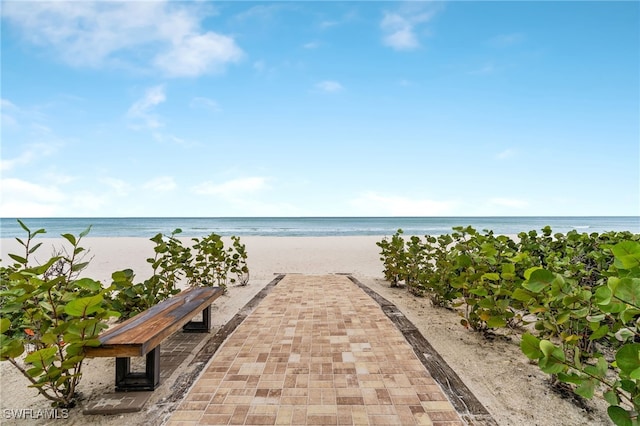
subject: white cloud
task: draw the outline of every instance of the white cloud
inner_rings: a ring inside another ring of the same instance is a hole
[[[351,202],[358,210],[358,215],[371,216],[433,216],[451,214],[456,203],[452,201],[441,201],[425,199],[417,199],[400,196],[394,196],[382,195],[375,192],[366,192]]]
[[[174,190],[177,186],[173,178],[174,177],[165,176],[159,177],[151,180],[143,184],[142,188],[148,190],[156,192],[166,192]]]
[[[21,31],[24,38],[33,44],[42,46],[64,62],[77,67],[101,67],[106,65],[128,68],[154,68],[173,77],[185,76],[190,77],[223,70],[225,64],[235,62],[242,56],[242,51],[231,37],[209,31],[205,32],[200,27],[201,21],[211,13],[212,8],[198,2],[184,3],[180,2],[158,1],[148,2],[134,1],[130,2],[11,2],[3,3],[3,16],[7,22]],[[138,55],[129,55],[134,49]]]
[[[267,179],[263,177],[249,177],[247,178],[241,178],[221,183],[218,184],[210,181],[204,182],[194,187],[193,190],[196,194],[205,195],[217,195],[227,197],[232,197],[263,190],[268,188]]]
[[[0,171],[9,171],[14,169],[19,166],[27,165],[39,158],[48,156],[54,153],[58,149],[59,145],[53,141],[49,143],[38,143],[28,146],[21,154],[14,158],[9,159],[5,158],[0,159]]]
[[[64,195],[57,187],[50,185],[41,185],[24,180],[15,178],[5,178],[0,181],[0,188],[2,196],[0,199],[0,210],[4,217],[42,217],[53,216],[59,213],[58,205],[62,203],[65,199]]]
[[[17,121],[15,117],[9,114],[19,112],[19,108],[13,103],[6,99],[0,99],[0,118],[2,126],[6,128],[8,126],[13,126],[17,125]]]
[[[529,207],[530,203],[526,200],[513,198],[493,198],[489,200],[491,204],[496,205],[503,207],[521,209]]]
[[[120,179],[107,177],[99,179],[99,181],[107,186],[119,196],[125,196],[129,194],[131,190],[131,185]]]
[[[127,113],[127,117],[135,121],[142,121],[146,127],[153,129],[163,126],[157,117],[151,112],[156,106],[162,103],[166,100],[165,90],[163,85],[159,85],[148,89],[143,97],[132,104]]]
[[[163,69],[171,76],[177,77],[182,76],[195,77],[199,75],[211,72],[222,72],[226,63],[237,62],[244,56],[242,50],[236,46],[234,40],[230,37],[209,32],[205,34],[184,36],[172,49],[156,58],[155,63],[159,68]]]
[[[383,32],[383,43],[388,46],[396,50],[413,50],[421,46],[417,33],[417,27],[428,22],[434,17],[438,10],[430,4],[425,4],[421,2],[415,4],[407,3],[401,8],[393,12],[384,12],[384,16],[381,22],[380,26]]]
[[[343,90],[343,87],[339,82],[326,80],[328,81],[323,81],[316,84],[316,88],[322,91],[330,93],[334,93]]]
[[[308,49],[315,49],[321,46],[320,45],[320,44],[321,43],[313,41],[315,42],[309,42],[304,44],[303,47],[303,48]]]

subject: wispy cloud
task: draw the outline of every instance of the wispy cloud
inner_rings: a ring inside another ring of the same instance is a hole
[[[388,46],[396,50],[405,51],[417,49],[421,46],[418,33],[422,25],[432,20],[439,10],[438,6],[417,2],[415,3],[407,3],[402,7],[392,12],[386,11],[380,24],[383,34],[383,43]]]
[[[191,108],[200,108],[209,110],[215,112],[221,111],[221,107],[219,106],[218,102],[212,99],[204,97],[196,97],[191,100],[190,104],[189,104]]]
[[[342,91],[345,88],[340,83],[336,81],[326,80],[324,81],[318,82],[315,87],[319,90],[325,92],[330,93],[334,93]]]
[[[214,195],[226,197],[234,197],[266,189],[268,188],[266,177],[248,177],[246,178],[240,178],[220,183],[216,183],[211,181],[204,182],[192,188],[194,193],[201,195]]]
[[[56,152],[59,147],[60,146],[54,142],[49,143],[38,143],[32,144],[27,147],[16,157],[12,158],[2,158],[0,161],[0,170],[5,171],[9,171],[21,166],[27,165],[40,158],[48,156]]]
[[[19,112],[19,108],[14,104],[10,101],[6,99],[0,99],[0,113],[1,123],[3,127],[8,126],[13,126],[17,125],[17,121],[13,114]]]
[[[127,117],[139,126],[141,122],[146,128],[155,129],[161,127],[162,124],[157,116],[153,113],[154,107],[166,101],[165,89],[163,85],[158,85],[148,89],[143,97],[133,103],[127,112]]]
[[[308,42],[304,44],[303,43],[303,48],[308,49],[315,49],[319,47],[320,47],[321,43],[316,41],[311,41],[313,42]]]
[[[358,209],[358,214],[372,216],[379,215],[383,216],[387,215],[394,216],[424,216],[443,215],[450,214],[456,205],[456,202],[450,201],[441,201],[428,199],[412,198],[403,196],[389,195],[383,195],[376,192],[367,192],[352,201],[352,205]]]
[[[132,186],[127,182],[123,180],[115,178],[109,177],[99,178],[99,182],[107,186],[114,193],[119,196],[125,196],[129,194],[132,190]]]
[[[158,177],[146,182],[142,186],[143,189],[152,191],[157,192],[168,192],[173,190],[178,187],[173,177],[167,176],[161,176],[163,177]]]
[[[41,46],[50,51],[60,60],[70,65],[80,67],[99,67],[110,66],[126,68],[156,69],[171,77],[193,77],[207,73],[223,71],[225,65],[239,61],[243,57],[243,52],[232,37],[201,29],[201,21],[210,14],[212,9],[199,2],[185,3],[164,1],[142,2],[8,2],[3,4],[3,16],[11,26],[17,28],[28,42]],[[129,54],[135,50],[137,55]]]

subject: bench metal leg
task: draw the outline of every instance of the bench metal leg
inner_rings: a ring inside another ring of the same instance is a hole
[[[183,326],[183,332],[191,332],[208,333],[211,328],[211,307],[209,304],[202,312],[202,317],[203,317],[202,321],[191,321]]]
[[[146,359],[145,372],[130,372],[130,358],[116,358],[116,391],[153,391],[160,385],[160,345],[159,345],[146,355]]]

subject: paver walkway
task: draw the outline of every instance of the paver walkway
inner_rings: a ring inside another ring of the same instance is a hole
[[[384,314],[379,305],[345,276],[321,276],[287,275],[224,343],[168,422],[170,426],[187,425],[262,425],[266,424],[317,425],[464,425],[442,391],[416,356],[400,332]]]

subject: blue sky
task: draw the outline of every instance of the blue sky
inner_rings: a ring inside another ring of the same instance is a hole
[[[133,2],[54,2],[2,1],[2,152],[1,217],[158,216],[331,216],[616,215],[640,214],[640,9],[638,2]]]

